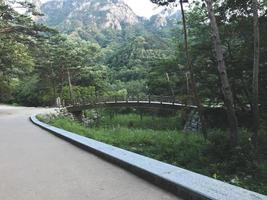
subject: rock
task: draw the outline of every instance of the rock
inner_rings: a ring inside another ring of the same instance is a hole
[[[192,112],[190,113],[187,121],[184,127],[184,132],[197,132],[201,131],[202,126],[200,117],[198,112],[194,111],[190,111]]]

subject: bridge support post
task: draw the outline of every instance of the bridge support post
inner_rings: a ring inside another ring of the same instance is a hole
[[[109,115],[111,121],[114,117],[115,114],[112,110],[109,114]]]
[[[139,113],[140,115],[140,119],[142,122],[143,118],[143,111],[141,109]]]

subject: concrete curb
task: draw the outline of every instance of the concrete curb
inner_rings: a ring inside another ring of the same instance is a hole
[[[118,165],[151,182],[171,192],[184,199],[197,200],[201,199],[224,200],[267,200],[267,196],[263,195],[235,186],[201,175],[184,169],[161,162],[141,155],[118,148],[110,145],[87,138],[52,126],[39,121],[35,115],[30,117],[30,120],[36,125],[52,133],[57,136],[101,157]]]

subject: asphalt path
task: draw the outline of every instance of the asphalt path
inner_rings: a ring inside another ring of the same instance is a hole
[[[40,113],[53,111],[51,109],[15,107],[0,105],[0,199],[3,200],[173,200],[178,198],[173,195],[116,166],[97,157],[47,132],[32,124],[28,119],[30,115]]]

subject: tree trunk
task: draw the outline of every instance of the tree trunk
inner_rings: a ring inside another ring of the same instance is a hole
[[[60,99],[63,100],[64,86],[64,68],[65,67],[61,66],[60,77]]]
[[[56,86],[54,74],[53,68],[51,71],[52,77],[52,83],[53,93],[53,97],[56,102],[57,95],[56,94]]]
[[[67,70],[68,79],[69,93],[71,102],[73,102],[73,95],[72,86],[70,73],[68,68]]]
[[[258,104],[259,94],[259,70],[260,50],[260,38],[258,14],[258,9],[259,3],[258,5],[258,0],[252,0],[253,19],[254,37],[254,55],[253,74],[252,93],[252,105],[253,125],[253,136],[252,138],[255,143],[258,134],[259,122],[259,108]]]
[[[166,72],[166,77],[170,88],[171,94],[174,99],[175,96],[174,91],[171,84],[170,78],[168,72]]]
[[[230,140],[232,146],[236,146],[238,141],[238,124],[233,101],[233,96],[229,81],[225,64],[224,58],[219,31],[214,12],[212,2],[212,0],[205,0],[206,3],[211,25],[213,35],[213,39],[216,56],[216,57],[218,64],[218,69],[220,80],[221,78],[222,89],[224,97],[224,101],[226,108],[228,119],[229,126],[230,130],[229,132]]]
[[[205,139],[207,137],[206,124],[205,118],[204,115],[204,111],[203,104],[202,106],[197,90],[197,88],[194,73],[192,65],[192,62],[191,57],[189,51],[188,39],[188,35],[185,16],[183,5],[183,0],[180,0],[180,4],[181,8],[183,25],[184,37],[185,52],[186,56],[187,63],[187,67],[189,71],[190,83],[192,90],[194,103],[196,104],[198,112],[199,112],[200,118],[202,125],[202,132]]]

